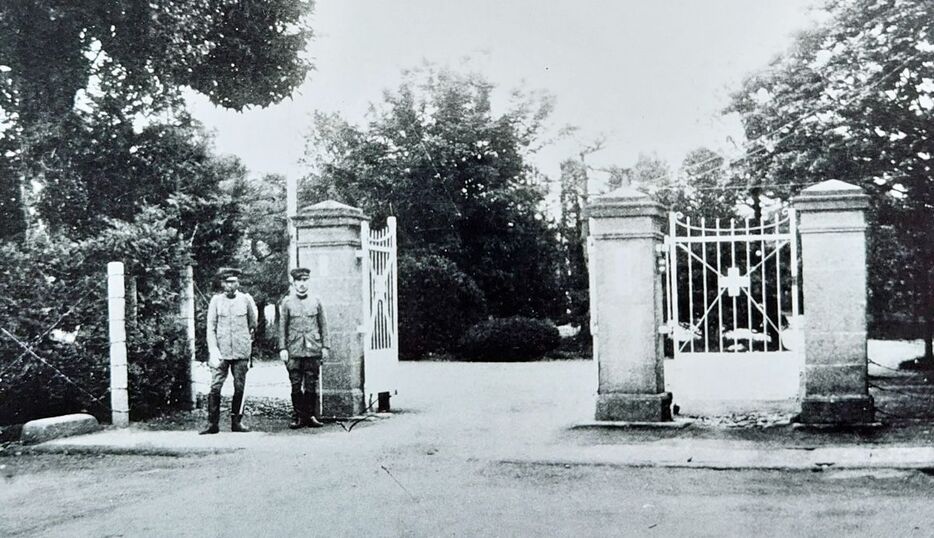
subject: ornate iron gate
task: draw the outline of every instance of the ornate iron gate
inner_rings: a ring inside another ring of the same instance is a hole
[[[667,332],[672,341],[674,357],[703,356],[744,353],[769,354],[790,352],[793,345],[784,333],[799,317],[797,241],[794,209],[775,214],[774,219],[753,225],[748,218],[739,224],[734,220],[725,223],[717,219],[711,227],[703,218],[697,223],[677,212],[669,215],[669,234],[666,238],[667,254]]]
[[[367,223],[363,221],[361,229],[363,291],[364,349],[364,389],[368,407],[373,405],[379,394],[396,390],[395,379],[398,361],[397,253],[396,219],[390,216],[384,229],[371,231]]]

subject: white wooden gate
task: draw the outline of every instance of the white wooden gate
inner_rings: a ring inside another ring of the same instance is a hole
[[[376,408],[376,402],[381,394],[390,393],[396,390],[396,375],[398,363],[398,312],[397,289],[397,246],[396,219],[390,216],[384,229],[371,231],[367,223],[363,221],[361,229],[363,293],[364,347],[364,392],[368,408]],[[379,403],[381,409],[388,406],[388,400]]]
[[[670,213],[666,243],[666,322],[663,329],[674,360],[666,361],[666,383],[675,394],[698,399],[786,399],[798,396],[803,361],[798,292],[798,264],[796,218],[793,208],[774,215],[771,220],[754,223],[747,219],[739,222],[715,220],[711,225],[704,218],[694,222],[678,213]]]

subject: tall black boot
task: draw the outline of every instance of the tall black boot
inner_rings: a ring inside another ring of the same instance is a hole
[[[305,408],[305,426],[316,428],[324,425],[320,422],[316,415],[318,395],[313,390],[304,392]]]
[[[208,420],[208,427],[198,433],[202,435],[207,434],[215,434],[219,432],[220,399],[220,394],[209,393],[207,400]]]
[[[235,390],[231,404],[231,432],[249,432],[250,430],[242,424],[242,418],[241,409],[243,401],[243,393]]]
[[[231,414],[231,432],[250,432],[251,430],[242,424],[242,415],[238,414]]]
[[[302,393],[291,392],[292,410],[291,421],[288,426],[291,429],[297,429],[303,427],[302,406],[303,406],[302,399]]]

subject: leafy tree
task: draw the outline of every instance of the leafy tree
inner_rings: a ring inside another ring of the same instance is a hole
[[[398,258],[399,274],[405,276],[399,279],[398,288],[400,305],[399,314],[400,357],[407,359],[419,359],[430,353],[441,353],[452,350],[454,343],[475,323],[484,318],[486,311],[483,293],[469,276],[457,268],[451,260],[439,255],[414,255],[403,251]]]
[[[494,113],[492,85],[480,76],[429,67],[409,74],[398,89],[384,94],[382,103],[372,108],[368,123],[363,128],[351,125],[338,116],[317,115],[308,147],[308,162],[313,165],[308,196],[315,200],[331,198],[363,208],[378,223],[391,214],[399,217],[400,250],[416,253],[445,256],[476,283],[484,294],[489,312],[496,316],[524,315],[538,317],[559,314],[557,279],[558,251],[555,232],[542,213],[543,190],[529,158],[537,148],[540,133],[552,107],[544,97],[517,92],[503,113]]]
[[[809,184],[834,177],[858,184],[872,197],[872,234],[882,226],[897,231],[897,242],[908,252],[902,257],[913,261],[907,268],[875,263],[870,266],[870,305],[877,307],[890,282],[904,281],[904,303],[923,327],[926,360],[934,361],[932,342],[934,331],[934,187],[931,177],[931,159],[934,154],[934,82],[930,75],[934,62],[934,4],[926,0],[833,0],[826,5],[831,17],[820,28],[802,35],[789,52],[773,62],[768,68],[749,77],[733,98],[730,110],[739,112],[751,145],[743,161],[749,178],[769,195],[786,198]]]
[[[134,147],[126,133],[139,121],[163,112],[173,117],[181,105],[181,88],[189,87],[208,96],[215,104],[237,110],[250,106],[265,106],[287,97],[304,79],[311,65],[301,54],[312,31],[303,23],[312,3],[298,0],[125,0],[110,2],[77,2],[70,0],[39,0],[28,2],[7,2],[0,4],[0,118],[4,119],[0,143],[8,149],[0,155],[0,211],[5,219],[13,219],[2,231],[4,237],[13,237],[25,230],[23,210],[15,205],[31,203],[15,195],[25,186],[52,184],[43,194],[53,207],[94,202],[94,178],[75,171],[71,165],[84,152],[98,150],[101,145]],[[98,120],[95,124],[83,116],[89,109]]]
[[[266,305],[275,305],[288,290],[287,274],[289,241],[286,212],[286,178],[280,175],[270,174],[261,178],[249,179],[237,184],[236,200],[240,201],[236,228],[243,233],[238,249],[236,265],[244,270],[244,279],[248,291],[254,298],[259,310],[260,322],[257,330],[256,341],[261,349],[273,353],[277,348],[276,335],[265,331],[267,320],[265,310]]]
[[[587,175],[584,162],[574,159],[568,159],[561,163],[560,191],[561,213],[559,227],[559,237],[563,251],[562,278],[561,286],[566,296],[566,306],[570,320],[581,325],[582,339],[589,337],[589,281],[586,256],[586,225],[582,215],[582,205],[587,194]]]
[[[702,147],[689,152],[683,161],[676,180],[670,184],[666,194],[672,207],[693,216],[711,218],[731,218],[736,216],[738,207],[744,204],[745,189],[733,182],[722,156],[711,150]]]
[[[648,154],[640,153],[634,166],[630,168],[625,168],[617,166],[611,166],[605,170],[609,177],[607,183],[607,190],[612,191],[624,185],[630,185],[647,193],[657,198],[658,201],[667,207],[671,205],[669,192],[673,183],[672,175],[669,165],[654,154]]]
[[[286,177],[276,174],[270,174],[260,178],[246,181],[244,185],[244,193],[239,196],[241,209],[237,227],[243,231],[243,238],[238,253],[239,265],[250,278],[250,292],[258,304],[275,304],[287,290],[288,251],[289,245],[286,211]]]

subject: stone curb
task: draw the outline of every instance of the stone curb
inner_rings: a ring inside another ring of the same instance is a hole
[[[649,467],[724,470],[760,470],[819,471],[833,469],[886,469],[919,470],[934,469],[934,447],[826,447],[810,449],[784,448],[735,448],[708,446],[665,445],[653,443],[644,445],[612,445],[534,450],[518,457],[506,457],[498,459],[499,463],[516,464],[605,466],[618,467]]]
[[[100,425],[96,418],[88,414],[71,414],[46,418],[30,421],[23,425],[21,436],[21,441],[25,444],[35,444],[63,437],[85,434],[100,430]]]
[[[41,444],[37,445],[25,446],[19,450],[25,454],[50,454],[73,455],[108,455],[131,456],[179,457],[226,454],[242,450],[242,447],[174,447],[140,446],[87,445],[63,444]]]
[[[570,430],[593,429],[657,429],[661,430],[676,429],[682,429],[695,424],[694,421],[686,420],[674,420],[665,422],[644,422],[622,421],[592,421],[576,423],[570,426]]]

